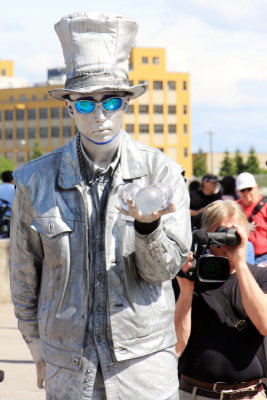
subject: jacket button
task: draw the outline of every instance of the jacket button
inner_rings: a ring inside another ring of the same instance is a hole
[[[100,251],[103,251],[104,249],[104,245],[103,244],[99,244],[98,248],[99,248]]]
[[[72,365],[77,365],[79,360],[77,359],[79,358],[74,358],[72,362],[74,364]]]

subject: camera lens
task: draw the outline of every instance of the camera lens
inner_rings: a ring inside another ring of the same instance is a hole
[[[212,280],[222,276],[223,269],[221,264],[218,261],[209,259],[207,258],[203,266],[202,272],[206,279],[212,279]]]

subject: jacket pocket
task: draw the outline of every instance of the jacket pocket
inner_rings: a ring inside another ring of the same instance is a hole
[[[43,258],[42,279],[40,291],[40,299],[38,313],[42,330],[46,331],[49,319],[61,310],[66,293],[68,289],[71,262],[70,245],[70,236],[74,227],[74,220],[64,220],[60,218],[42,217],[35,217],[32,221],[31,228],[35,230],[40,234],[43,250]]]

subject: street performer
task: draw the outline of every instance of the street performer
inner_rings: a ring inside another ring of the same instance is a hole
[[[65,102],[71,117],[75,119],[77,130],[75,137],[64,146],[21,167],[14,174],[17,187],[12,212],[11,253],[11,282],[12,296],[20,329],[36,363],[38,387],[45,387],[47,400],[178,400],[177,358],[175,351],[176,336],[173,321],[175,306],[171,280],[188,257],[190,238],[189,198],[181,167],[158,150],[133,141],[122,129],[123,115],[129,101],[146,92],[147,84],[130,86],[128,79],[129,54],[137,31],[137,23],[119,15],[94,12],[80,12],[63,17],[55,26],[65,56],[67,81],[64,88],[50,90],[51,96]],[[118,193],[123,185],[136,183],[143,188],[166,181],[172,187],[174,201],[147,214],[140,212],[132,198],[127,198],[127,209],[119,205]]]

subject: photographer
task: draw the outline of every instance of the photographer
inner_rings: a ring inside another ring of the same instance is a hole
[[[218,200],[209,205],[205,209],[202,220],[202,228],[204,232],[215,232],[220,227],[235,228],[240,244],[233,246],[228,245],[219,247],[211,246],[208,251],[213,255],[227,257],[230,267],[230,273],[223,283],[210,283],[190,280],[186,278],[177,277],[180,288],[180,293],[176,308],[175,322],[178,341],[176,349],[179,358],[180,400],[203,397],[217,399],[266,398],[265,389],[261,379],[266,377],[266,356],[267,314],[267,269],[246,264],[246,250],[249,227],[246,217],[238,204],[230,200],[224,201]],[[192,266],[193,255],[191,252],[188,262],[183,266],[183,271],[187,272]]]

